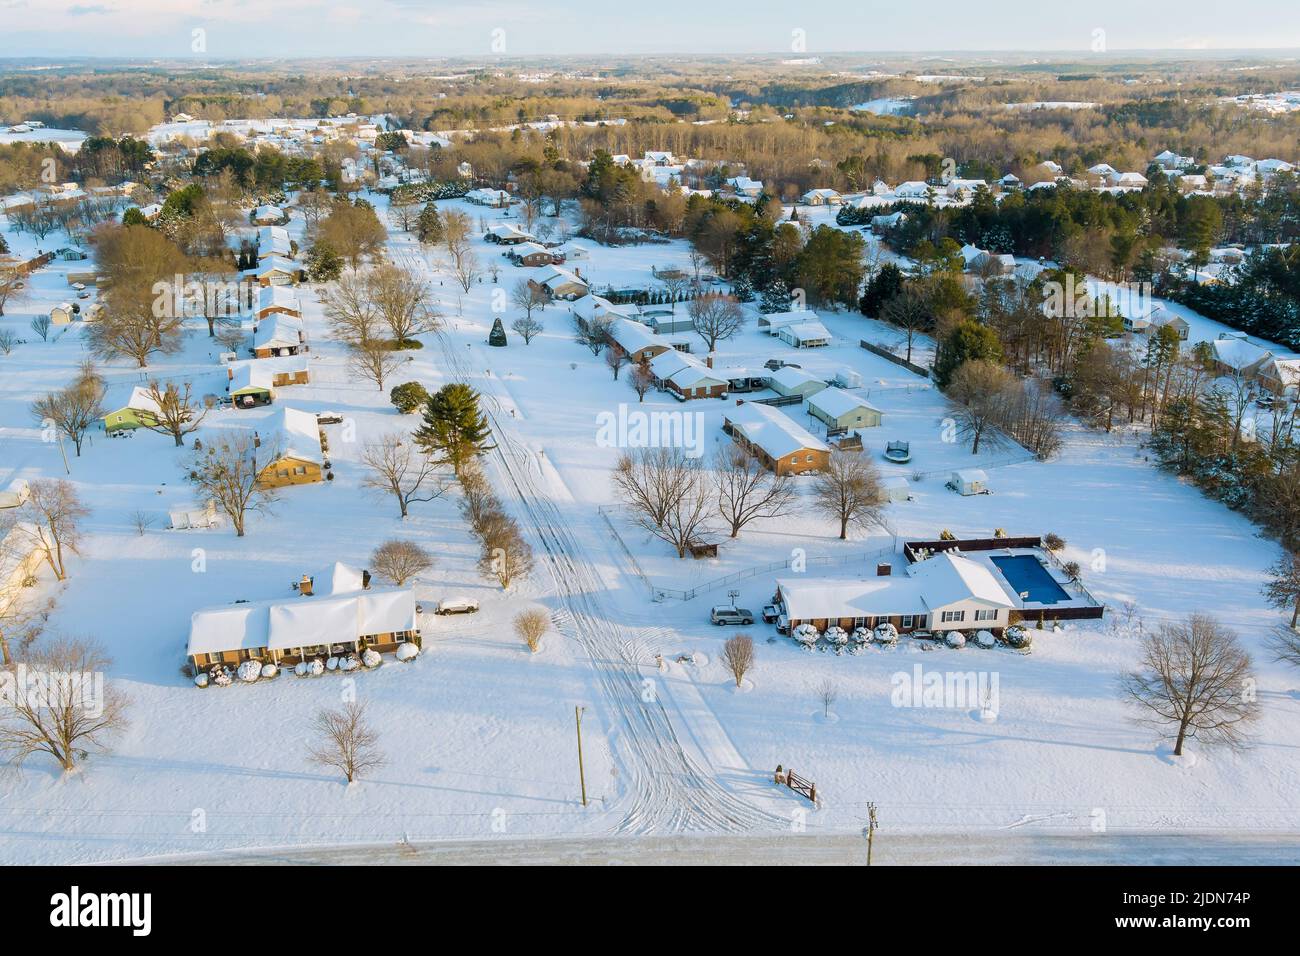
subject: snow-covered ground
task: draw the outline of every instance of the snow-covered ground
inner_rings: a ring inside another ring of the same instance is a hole
[[[885,422],[865,436],[869,456],[896,437],[913,443],[914,500],[888,506],[888,520],[898,535],[1060,533],[1096,597],[1115,607],[1134,600],[1145,626],[1195,610],[1213,611],[1236,627],[1256,655],[1263,714],[1251,752],[1198,751],[1195,767],[1173,761],[1149,731],[1131,724],[1114,681],[1137,657],[1135,629],[1104,624],[1035,634],[1034,652],[924,649],[914,642],[858,655],[808,654],[760,624],[752,684],[737,692],[718,660],[727,631],[708,624],[710,597],[653,603],[634,563],[652,580],[697,584],[740,569],[787,559],[795,546],[812,555],[863,552],[891,544],[881,533],[840,543],[828,523],[807,513],[748,529],[711,561],[682,562],[615,512],[616,539],[598,508],[616,504],[608,473],[620,450],[597,442],[597,416],[625,404],[644,410],[701,413],[707,446],[717,446],[725,401],[678,403],[652,391],[645,403],[574,339],[562,305],[540,312],[546,331],[526,347],[512,332],[506,350],[486,347],[494,291],[489,277],[457,296],[449,273],[432,272],[445,323],[393,381],[418,380],[431,389],[461,377],[480,390],[500,447],[487,463],[494,482],[531,537],[540,559],[534,575],[507,595],[482,580],[453,492],[399,520],[393,505],[360,487],[359,447],[372,436],[410,427],[381,392],[351,377],[309,290],[302,292],[312,339],[312,384],[279,390],[279,404],[341,412],[356,423],[356,442],[331,439],[336,481],[284,490],[272,516],[253,516],[244,540],[227,530],[136,533],[128,515],[191,502],[181,467],[188,453],[158,434],[95,441],[71,465],[71,479],[92,509],[85,546],[64,586],[42,579],[51,632],[98,637],[117,661],[110,676],[134,701],[131,728],[115,748],[66,778],[41,759],[0,771],[0,859],[10,863],[103,860],[277,846],[643,833],[788,831],[835,834],[860,831],[870,800],[896,832],[1054,832],[1209,830],[1242,833],[1300,831],[1297,680],[1259,649],[1275,618],[1257,592],[1277,549],[1243,520],[1147,462],[1131,437],[1069,427],[1061,456],[1050,462],[1025,461],[1014,447],[971,453],[944,439],[945,399],[918,377],[858,347],[859,338],[888,341],[889,331],[854,313],[821,316],[836,338],[831,348],[796,353],[751,327],[720,350],[722,364],[754,364],[779,356],[820,374],[853,368]],[[343,677],[198,691],[179,673],[191,609],[229,601],[287,596],[289,583],[336,560],[364,566],[374,546],[396,535],[415,537],[438,554],[438,565],[416,585],[422,601],[462,592],[482,601],[478,616],[425,619],[426,653],[413,663],[358,675],[355,686],[381,731],[389,764],[350,789],[307,759],[312,714],[340,699]],[[62,459],[27,412],[32,397],[65,382],[83,354],[77,325],[47,345],[26,331],[32,315],[67,297],[66,263],[55,263],[33,276],[30,293],[0,320],[30,340],[0,361],[0,486],[13,477],[62,476]],[[948,709],[893,707],[892,682],[916,668],[998,675],[998,719],[979,720],[974,703]],[[598,287],[648,284],[651,266],[688,265],[685,243],[606,249],[584,240],[591,259],[574,262]],[[216,351],[196,326],[183,354],[160,360],[150,373],[173,378],[211,374]],[[534,604],[549,610],[557,630],[534,658],[510,634],[510,618]],[[950,469],[971,463],[987,469],[994,494],[962,499],[942,487]],[[822,810],[770,782],[779,763],[817,782]],[[213,412],[200,432],[252,424],[272,412]],[[740,583],[740,603],[760,607],[773,593],[772,574]],[[581,706],[588,807],[580,806],[573,707]],[[525,274],[484,242],[478,252],[499,262],[503,288]],[[828,721],[815,689],[829,678],[839,692]],[[407,236],[394,232],[393,253],[431,259]],[[442,204],[494,223],[501,214],[453,200]],[[107,376],[122,387],[139,379],[138,371],[114,365]]]

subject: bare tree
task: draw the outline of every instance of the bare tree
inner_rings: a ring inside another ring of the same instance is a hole
[[[0,328],[0,352],[7,356],[11,354],[16,347],[21,344],[21,340],[13,330],[8,328]]]
[[[29,483],[29,497],[22,507],[27,521],[16,527],[29,537],[32,544],[43,556],[58,580],[63,581],[67,576],[65,558],[68,553],[78,554],[81,540],[81,521],[91,513],[81,502],[73,485],[66,480],[50,479],[36,479]]]
[[[911,363],[915,337],[933,327],[933,321],[929,307],[922,295],[910,288],[905,290],[889,299],[883,307],[881,318],[902,330],[905,338],[905,360]]]
[[[607,316],[594,317],[588,320],[584,320],[574,316],[575,339],[590,350],[593,355],[598,355],[611,341],[612,320]]]
[[[1142,709],[1141,721],[1169,731],[1175,738],[1174,756],[1181,756],[1187,738],[1236,747],[1244,745],[1246,728],[1258,715],[1250,657],[1240,646],[1236,635],[1211,616],[1195,613],[1183,621],[1162,624],[1156,632],[1144,638],[1140,669],[1125,676],[1120,684],[1128,698]]]
[[[630,384],[638,396],[639,402],[643,402],[646,395],[654,385],[655,376],[648,362],[643,360],[635,365],[629,375]]]
[[[834,682],[828,678],[819,684],[817,691],[817,696],[823,707],[823,716],[829,718],[831,708],[838,698],[838,690]]]
[[[156,294],[150,289],[122,287],[112,289],[106,307],[95,322],[87,324],[86,339],[93,353],[107,359],[125,357],[134,360],[140,368],[146,367],[152,354],[171,355],[182,348],[183,319],[173,307],[173,296],[169,294]]]
[[[532,339],[541,333],[544,329],[543,324],[538,320],[530,316],[518,319],[512,323],[511,328],[515,332],[522,337],[526,345],[530,343]]]
[[[541,648],[543,637],[549,628],[549,617],[544,610],[535,608],[520,613],[514,619],[515,632],[526,645],[532,653],[537,653]]]
[[[360,341],[382,338],[380,313],[371,296],[371,289],[366,273],[345,273],[319,293],[331,337],[349,347]]]
[[[16,300],[25,293],[26,286],[22,274],[15,267],[0,263],[0,316],[4,315],[5,306],[11,302]],[[12,210],[9,215],[12,221]]]
[[[401,356],[393,352],[388,341],[376,338],[367,338],[356,341],[349,346],[349,368],[365,380],[375,383],[381,392],[384,388],[385,382],[396,372],[402,363]]]
[[[102,403],[104,388],[102,379],[93,370],[81,373],[67,388],[49,393],[33,402],[30,413],[47,427],[51,425],[68,438],[74,446],[76,457],[80,456],[86,432],[104,414]]]
[[[839,539],[846,540],[849,526],[865,527],[883,524],[882,510],[884,498],[877,469],[869,459],[862,455],[836,449],[831,452],[827,468],[816,475],[813,484],[813,508],[839,523]]]
[[[513,284],[510,294],[511,303],[517,307],[523,310],[527,319],[532,319],[534,311],[546,307],[546,296],[543,290],[529,281],[525,278],[521,278]]]
[[[450,270],[464,292],[468,292],[480,273],[478,260],[472,248],[472,236],[470,219],[466,214],[458,212],[450,212],[445,216],[444,229],[444,244],[448,253]]]
[[[719,450],[713,471],[719,513],[729,529],[730,537],[736,538],[746,525],[757,518],[777,518],[788,514],[797,496],[793,482],[785,475],[778,475],[766,469],[758,459],[739,446],[733,445]]]
[[[438,465],[430,458],[417,450],[413,442],[399,433],[391,433],[382,437],[380,441],[366,445],[360,458],[370,471],[363,484],[390,494],[397,500],[402,518],[407,517],[410,503],[434,501],[443,495],[451,483],[440,474]]]
[[[972,454],[977,454],[982,444],[999,444],[1003,439],[1000,428],[1006,421],[1014,380],[1002,365],[986,360],[978,359],[964,362],[953,374],[947,390],[948,395],[956,404],[955,417],[958,433],[962,438],[971,442]]]
[[[40,633],[42,619],[27,596],[29,591],[25,585],[35,582],[17,578],[16,570],[24,566],[32,552],[34,541],[29,535],[15,532],[19,516],[0,514],[0,565],[15,570],[9,586],[0,587],[0,662],[6,667],[14,663],[11,642],[16,641],[23,648]]]
[[[713,293],[709,293],[691,300],[688,306],[688,311],[694,331],[704,340],[708,352],[714,352],[718,342],[732,338],[744,326],[744,312],[734,297]]]
[[[755,652],[752,638],[747,634],[737,634],[725,642],[722,654],[723,663],[734,678],[736,687],[740,687],[745,676],[753,667],[755,659]]]
[[[612,373],[614,380],[618,380],[622,367],[628,362],[628,356],[622,349],[616,345],[613,344],[605,350],[605,363]]]
[[[1278,624],[1274,629],[1273,633],[1268,642],[1274,660],[1300,669],[1300,634],[1294,628]]]
[[[43,312],[36,315],[32,320],[30,324],[31,329],[40,337],[42,341],[48,341],[49,334],[52,324],[52,319],[48,313]]]
[[[480,571],[486,576],[495,577],[503,589],[508,589],[513,581],[530,573],[534,565],[533,552],[514,519],[497,510],[491,516],[480,532],[481,553],[479,563]]]
[[[113,738],[126,729],[127,699],[104,676],[112,662],[94,642],[66,638],[57,640],[22,661],[29,673],[48,677],[41,684],[39,692],[13,695],[13,700],[0,711],[0,748],[14,764],[22,764],[30,755],[43,753],[52,756],[65,771],[72,771],[90,750],[105,751]]]
[[[150,381],[147,394],[156,407],[153,422],[146,421],[145,425],[150,430],[172,436],[176,447],[185,446],[184,437],[196,431],[206,416],[208,410],[192,397],[192,384],[188,381],[178,385],[170,382],[163,386],[157,381]]]
[[[149,528],[153,527],[156,522],[154,515],[147,511],[141,509],[130,512],[128,518],[130,525],[136,532],[138,536],[143,536]]]
[[[369,726],[363,704],[352,700],[342,708],[335,710],[323,709],[317,713],[313,726],[318,742],[310,751],[311,758],[317,763],[341,771],[350,785],[361,776],[382,767],[386,762],[379,745],[379,735]]]
[[[715,510],[715,498],[710,492],[709,479],[699,460],[690,457],[679,447],[639,449],[622,457],[614,472],[613,480],[641,527],[673,546],[679,557],[685,557],[688,549],[707,528],[708,520]]]
[[[386,263],[373,268],[366,277],[370,299],[379,316],[389,329],[396,343],[400,346],[410,341],[417,335],[434,331],[438,324],[438,317],[430,302],[430,290],[424,277],[412,264],[402,265]]]
[[[212,501],[229,517],[238,536],[244,536],[246,517],[249,512],[266,512],[274,500],[274,489],[259,482],[260,468],[257,461],[259,452],[263,454],[265,463],[273,462],[279,455],[274,447],[263,444],[259,447],[250,433],[234,430],[209,440],[203,448],[195,449],[188,477],[204,498]]]
[[[1300,617],[1300,555],[1287,551],[1268,570],[1269,579],[1261,590],[1266,600],[1270,606],[1280,610],[1288,609],[1291,611],[1290,628],[1294,630]]]
[[[400,586],[433,566],[434,558],[428,551],[417,543],[409,540],[390,539],[376,548],[371,557],[371,564],[375,571]]]

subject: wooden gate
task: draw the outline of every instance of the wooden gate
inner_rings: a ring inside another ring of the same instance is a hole
[[[779,764],[775,773],[775,782],[785,786],[808,799],[813,803],[817,803],[816,784],[799,776],[792,770],[784,770]]]

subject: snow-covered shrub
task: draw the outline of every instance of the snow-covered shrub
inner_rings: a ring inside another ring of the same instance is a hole
[[[1032,632],[1020,625],[1012,625],[1005,630],[1004,635],[1009,646],[1018,649],[1024,649],[1030,647],[1032,640]]]
[[[261,675],[261,662],[249,659],[243,662],[238,667],[237,674],[240,680],[249,683],[257,682]]]
[[[380,653],[371,648],[367,648],[363,653],[362,658],[362,663],[368,668],[373,668],[379,666],[382,662],[382,657]]]
[[[268,679],[278,677],[279,669],[277,665],[273,663],[266,663],[261,669],[261,678]]]
[[[339,658],[331,656],[325,661],[325,666],[328,670],[333,671],[339,667]]]
[[[892,623],[885,621],[877,625],[873,632],[874,640],[880,643],[888,645],[896,644],[899,636],[897,629]]]
[[[225,667],[219,667],[210,672],[212,682],[219,686],[229,686],[232,682],[232,678],[230,673]]]
[[[325,670],[325,664],[319,659],[314,659],[309,662],[308,669],[312,676],[321,676]]]
[[[193,679],[196,686],[200,688],[206,688],[209,684],[209,675],[205,672],[199,672]]]
[[[355,655],[349,655],[339,660],[339,669],[345,672],[354,670],[361,666],[360,659]]]
[[[303,677],[307,676],[310,670],[309,663],[306,661],[301,661],[295,665],[294,670],[295,675],[299,677]]]
[[[864,626],[858,626],[853,630],[852,638],[855,643],[860,645],[869,643],[872,639],[873,634],[872,630]]]
[[[948,647],[956,649],[963,648],[967,642],[965,636],[962,632],[955,630],[951,630],[944,636],[944,640]]]
[[[816,628],[811,623],[804,623],[795,627],[792,632],[792,637],[799,643],[805,647],[811,649],[816,643],[820,636]]]
[[[990,648],[994,647],[996,640],[993,634],[987,630],[979,630],[975,636],[976,643],[982,648]]]
[[[837,626],[830,626],[824,633],[823,637],[832,647],[839,648],[847,644],[849,639],[849,635],[847,631],[841,627]]]
[[[418,656],[420,649],[413,643],[407,642],[399,645],[396,651],[395,655],[398,660],[404,662],[412,660]]]

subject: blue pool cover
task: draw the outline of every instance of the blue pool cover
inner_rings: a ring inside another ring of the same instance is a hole
[[[1027,593],[1027,602],[1048,605],[1070,600],[1069,596],[1052,577],[1050,573],[1037,558],[1031,555],[1012,555],[1010,556],[995,556],[990,558],[1016,594]]]

